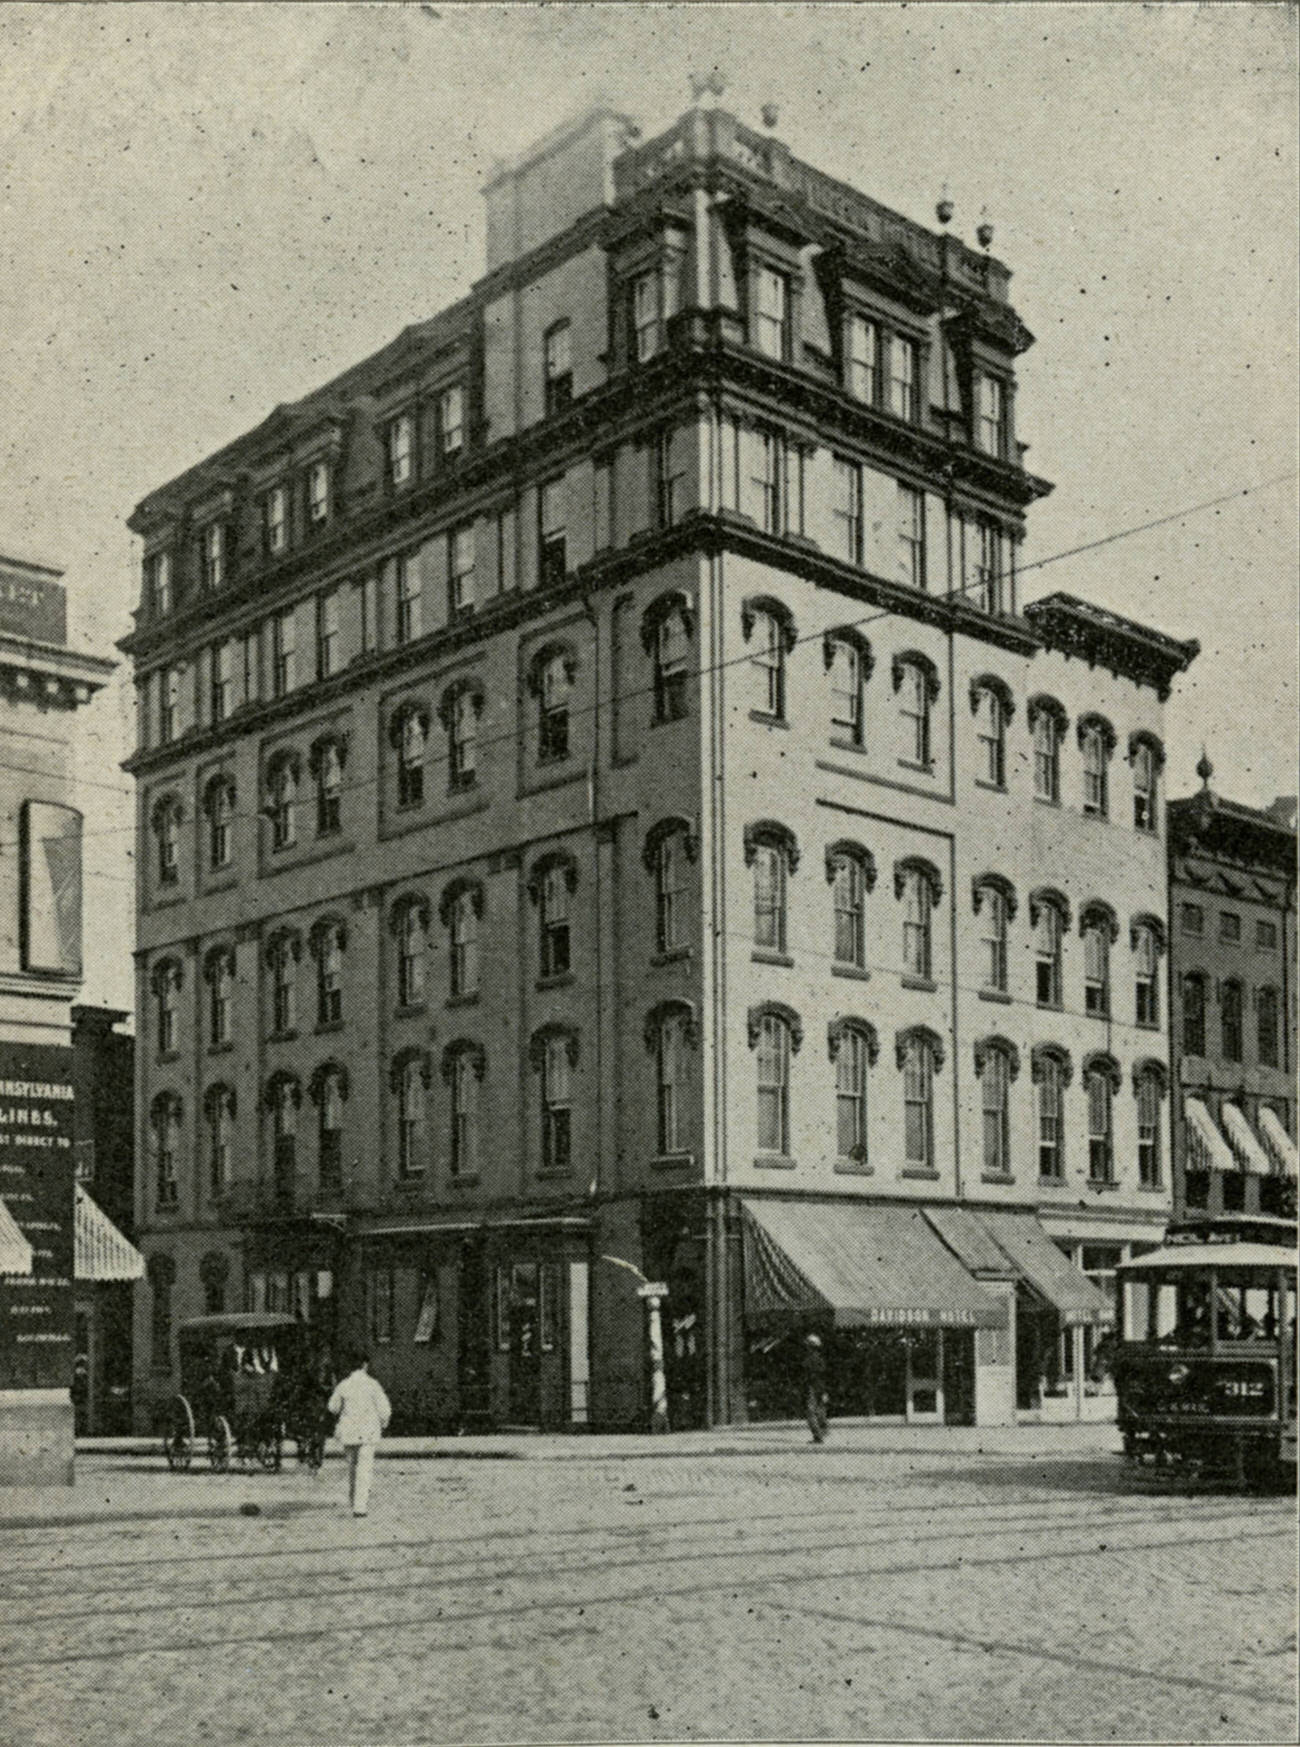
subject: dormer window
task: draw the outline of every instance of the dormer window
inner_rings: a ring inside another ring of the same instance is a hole
[[[902,335],[891,334],[888,343],[889,376],[888,385],[888,410],[897,417],[913,423],[919,419],[919,350],[915,341]]]
[[[263,499],[263,540],[265,553],[272,557],[286,552],[288,544],[288,505],[287,492],[283,486],[275,486]]]
[[[307,507],[309,524],[314,528],[322,526],[330,520],[331,504],[331,483],[329,463],[321,459],[310,466],[307,476]]]
[[[846,387],[855,398],[869,405],[874,405],[878,399],[880,335],[877,323],[860,314],[853,314],[848,319],[846,354]]]
[[[986,613],[995,614],[1003,612],[1006,606],[1004,544],[1002,530],[994,523],[981,520],[972,530],[975,543],[973,585],[969,597],[974,605]]]
[[[976,378],[975,444],[982,452],[1001,459],[1005,453],[1005,422],[1006,400],[1004,384],[999,378],[980,373]]]
[[[571,323],[566,320],[555,324],[546,331],[543,344],[545,395],[545,414],[550,417],[571,403],[573,393]]]
[[[567,530],[568,508],[567,480],[563,476],[543,484],[539,494],[539,580],[542,586],[562,584],[565,579],[567,564]]]
[[[386,466],[388,481],[391,487],[399,487],[410,482],[413,476],[414,450],[414,429],[412,415],[404,413],[390,422],[385,433]]]
[[[206,589],[214,589],[221,586],[225,579],[225,567],[226,553],[224,524],[216,520],[203,528],[200,537],[200,574],[202,586]]]
[[[758,267],[754,311],[754,344],[764,356],[780,361],[786,361],[790,354],[790,300],[789,283],[785,275],[769,267]]]
[[[439,446],[441,455],[446,459],[460,454],[464,446],[464,390],[460,384],[455,384],[443,391],[439,397],[437,412]]]
[[[634,358],[637,363],[645,362],[664,349],[666,324],[677,311],[677,282],[675,276],[656,267],[636,276],[631,285],[631,308]]]
[[[172,610],[173,596],[171,557],[169,552],[163,551],[150,555],[145,562],[145,579],[146,599],[151,613],[155,616],[164,616]]]

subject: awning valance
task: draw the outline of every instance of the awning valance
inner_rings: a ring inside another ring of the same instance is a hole
[[[141,1278],[144,1272],[143,1258],[81,1185],[77,1185],[74,1230],[74,1273],[77,1281],[99,1283],[129,1281]]]
[[[1290,1137],[1276,1113],[1267,1107],[1261,1107],[1259,1114],[1260,1131],[1279,1173],[1294,1179],[1300,1167],[1300,1160],[1295,1143]]]
[[[4,1202],[0,1199],[0,1275],[27,1275],[31,1273],[33,1254],[32,1247],[17,1224]]]
[[[1031,1212],[1001,1211],[980,1211],[978,1219],[1012,1264],[1018,1275],[1069,1324],[1108,1325],[1113,1319],[1113,1311],[1100,1289],[1065,1256]]]
[[[1230,1171],[1237,1169],[1235,1157],[1205,1104],[1199,1099],[1187,1097],[1184,1102],[1184,1110],[1187,1121],[1187,1163],[1193,1168],[1214,1168]]]
[[[959,1328],[1006,1325],[1006,1307],[978,1283],[930,1229],[920,1209],[854,1203],[747,1199],[743,1203],[746,1318],[833,1313],[837,1326],[924,1326]]]
[[[1272,1175],[1272,1162],[1242,1110],[1233,1104],[1225,1102],[1222,1107],[1222,1116],[1228,1142],[1241,1169],[1248,1173],[1264,1176]]]

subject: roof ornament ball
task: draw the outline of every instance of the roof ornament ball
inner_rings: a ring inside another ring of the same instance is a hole
[[[981,247],[986,250],[991,246],[994,236],[994,228],[987,218],[987,208],[982,208],[981,221],[976,230],[977,240]]]
[[[693,73],[690,78],[692,101],[697,105],[703,105],[705,99],[710,98],[717,102],[723,95],[726,88],[726,79],[718,66],[714,65],[710,70],[704,73]]]
[[[945,183],[939,200],[936,205],[935,210],[936,217],[940,225],[946,226],[951,222],[954,212],[954,204],[949,195],[947,183]]]
[[[769,129],[775,129],[779,119],[779,106],[774,102],[767,102],[762,105],[761,112],[761,118],[764,126]]]
[[[1196,773],[1201,780],[1203,788],[1208,792],[1210,779],[1215,771],[1203,744],[1201,755],[1195,768]]]

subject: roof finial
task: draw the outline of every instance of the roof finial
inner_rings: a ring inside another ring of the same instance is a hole
[[[1208,792],[1210,779],[1214,772],[1214,768],[1207,755],[1206,749],[1203,743],[1200,759],[1197,763],[1195,769],[1202,782],[1203,789]]]
[[[726,88],[726,80],[720,68],[716,64],[705,73],[693,73],[690,78],[692,100],[695,105],[710,107],[704,100],[709,97],[715,102],[721,98]]]
[[[941,196],[935,207],[937,221],[944,226],[950,224],[954,211],[954,203],[950,197],[948,184],[946,179],[942,187]]]

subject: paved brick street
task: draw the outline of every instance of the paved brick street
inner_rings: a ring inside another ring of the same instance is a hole
[[[82,1456],[74,1491],[0,1499],[0,1655],[5,1671],[5,1740],[87,1747],[166,1741],[324,1743],[751,1738],[1292,1741],[1296,1542],[1291,1500],[1172,1489],[1130,1474],[1102,1447],[982,1450],[882,1431],[845,1432],[813,1451],[788,1427],[672,1457],[599,1445],[566,1459],[394,1458],[380,1464],[370,1518],[355,1522],[342,1511],[343,1465],[332,1460],[321,1475],[169,1476],[152,1456]]]

